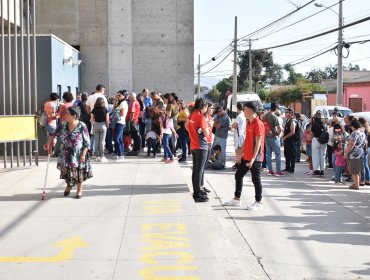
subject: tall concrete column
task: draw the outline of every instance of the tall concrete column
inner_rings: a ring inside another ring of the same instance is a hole
[[[109,60],[109,86],[111,95],[121,89],[133,90],[133,66],[132,21],[132,0],[109,0],[108,16],[108,38]]]

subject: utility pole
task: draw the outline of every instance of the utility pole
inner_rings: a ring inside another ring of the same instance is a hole
[[[252,40],[250,37],[249,42],[249,92],[252,92],[252,70],[253,72],[252,63]]]
[[[200,54],[198,57],[198,68],[197,66],[198,70],[198,81],[197,94],[197,98],[200,98],[200,92],[201,88],[200,81],[200,68],[201,70],[200,63]]]
[[[234,52],[233,71],[233,86],[232,95],[233,93],[232,100],[232,111],[234,112],[238,111],[236,110],[237,100],[237,91],[238,93],[237,86],[237,45],[238,41],[237,36],[237,17],[235,17],[235,21],[234,40]]]
[[[338,41],[338,56],[337,77],[337,103],[339,106],[343,106],[344,102],[343,101],[343,66],[342,61],[343,55],[342,57],[343,39],[343,33],[342,29],[343,21],[343,0],[339,0],[339,20]]]

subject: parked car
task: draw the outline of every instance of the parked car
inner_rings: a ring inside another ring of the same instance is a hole
[[[358,112],[350,114],[352,115],[357,118],[357,119],[362,117],[363,118],[370,124],[370,112]]]
[[[350,108],[338,106],[317,106],[314,111],[313,114],[317,111],[319,110],[323,112],[324,117],[328,122],[329,123],[332,121],[333,117],[334,107],[338,108],[339,113],[343,116],[339,118],[342,123],[342,118],[347,115],[353,114],[353,112]]]
[[[285,111],[285,110],[288,108],[282,105],[279,105],[279,111],[281,112],[282,116],[284,115]],[[268,111],[268,109],[269,111],[271,107],[271,103],[265,103],[264,105],[263,103],[263,108]]]

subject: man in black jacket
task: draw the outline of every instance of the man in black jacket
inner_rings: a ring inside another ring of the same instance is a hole
[[[285,111],[285,115],[287,120],[284,130],[284,134],[283,138],[284,144],[284,154],[286,161],[286,167],[284,171],[290,173],[294,173],[295,165],[296,150],[295,147],[296,141],[297,141],[295,133],[296,125],[297,125],[295,120],[294,119],[294,110],[290,108],[289,108]]]

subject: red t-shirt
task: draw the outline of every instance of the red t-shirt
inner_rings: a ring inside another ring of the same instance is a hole
[[[190,149],[193,150],[208,150],[209,146],[208,147],[207,139],[204,135],[202,130],[203,130],[209,127],[208,126],[205,116],[201,114],[199,110],[195,110],[191,115],[189,118],[188,125],[188,130],[190,138]]]
[[[244,157],[243,155],[244,160],[249,161],[253,158],[254,151],[255,147],[255,137],[257,136],[261,136],[262,138],[261,146],[257,154],[255,161],[258,162],[263,162],[264,158],[264,146],[265,130],[263,122],[257,117],[252,122],[248,121],[247,123],[246,130],[246,136],[244,144]]]
[[[128,112],[126,118],[126,122],[130,121],[131,115],[134,111],[134,120],[137,125],[138,123],[140,112],[140,105],[138,101],[136,100],[132,102],[131,101],[129,108],[128,107]]]

